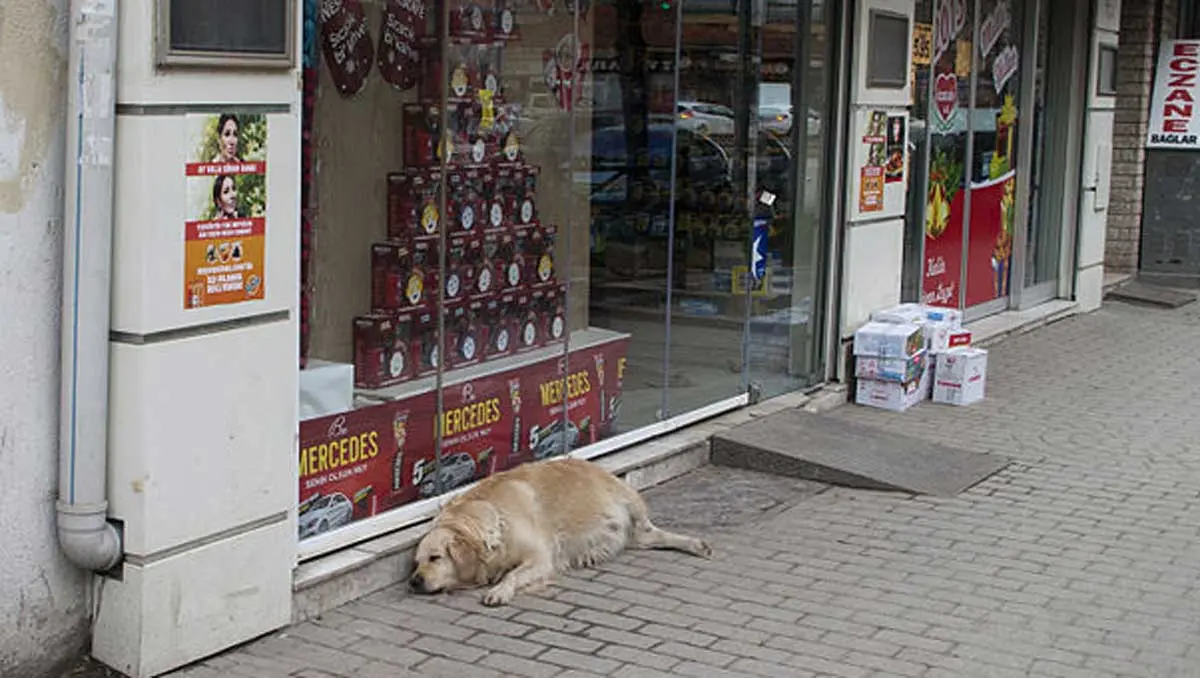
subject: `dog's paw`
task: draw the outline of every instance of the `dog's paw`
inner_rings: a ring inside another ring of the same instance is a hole
[[[514,595],[511,591],[504,590],[499,587],[494,587],[486,592],[481,599],[482,604],[489,607],[496,607],[506,605],[512,601]]]
[[[692,553],[700,558],[711,559],[714,552],[711,546],[704,540],[696,539],[693,548]]]

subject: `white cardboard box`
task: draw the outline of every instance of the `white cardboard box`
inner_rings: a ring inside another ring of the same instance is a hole
[[[900,323],[868,322],[856,331],[854,341],[854,356],[894,357],[909,357],[921,352],[925,343],[923,330],[919,325]]]
[[[973,347],[957,347],[937,355],[936,376],[933,387],[933,400],[938,403],[954,405],[968,405],[983,400],[985,395],[987,366],[987,350]]]
[[[864,379],[858,379],[856,387],[856,404],[901,412],[929,398],[930,385],[930,370],[924,368],[919,379],[905,383]]]
[[[933,357],[952,348],[970,346],[972,342],[972,335],[971,331],[948,321],[930,321],[925,323],[924,328],[927,350]]]
[[[855,378],[881,381],[891,381],[903,383],[918,380],[927,363],[927,352],[923,350],[912,356],[906,357],[892,357],[858,356],[855,360]]]
[[[354,408],[354,368],[353,364],[337,363],[311,359],[305,368],[299,372],[299,419],[305,420],[348,411]]]
[[[904,303],[896,306],[878,311],[872,314],[872,320],[881,322],[919,324],[927,322],[945,322],[954,327],[961,327],[962,313],[957,309],[913,303]]]

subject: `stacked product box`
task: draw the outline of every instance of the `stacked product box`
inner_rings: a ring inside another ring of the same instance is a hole
[[[927,348],[922,326],[911,323],[891,323],[872,321],[860,328],[855,334],[853,351],[855,359],[856,391],[856,403],[896,411],[904,411],[928,397],[930,376],[927,367]]]
[[[962,406],[975,403],[984,399],[986,386],[987,364],[987,350],[970,346],[952,348],[939,354],[937,358],[936,378],[933,388],[933,401],[937,403]]]
[[[422,68],[415,101],[402,106],[404,168],[387,175],[387,240],[371,246],[371,312],[353,321],[357,388],[378,389],[425,376],[440,368],[451,370],[566,341],[566,315],[556,259],[557,227],[540,221],[535,200],[540,170],[526,161],[517,126],[517,108],[506,102],[503,68],[506,44],[521,37],[511,2],[502,0],[480,4],[467,0],[450,0],[448,59],[442,59],[442,48],[436,39],[441,12],[429,12],[421,29]]]
[[[956,309],[913,303],[907,303],[873,313],[872,320],[878,322],[915,324],[921,326],[924,332],[928,367],[932,372],[930,381],[936,381],[937,356],[952,348],[970,346],[972,341],[972,332],[962,326],[962,312]]]

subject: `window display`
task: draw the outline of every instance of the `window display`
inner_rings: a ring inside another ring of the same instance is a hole
[[[925,227],[921,296],[922,302],[955,307],[973,307],[1008,296],[1017,186],[1016,149],[1022,35],[1025,3],[1020,0],[937,1],[931,29],[933,55],[915,76],[928,107],[929,146],[926,196],[922,216]],[[971,44],[977,25],[978,45]],[[925,46],[916,43],[913,48],[923,53]]]
[[[306,30],[321,34],[325,61],[307,74],[318,79],[309,127],[317,149],[306,156],[307,210],[314,236],[305,243],[306,313],[315,318],[304,356],[353,363],[355,408],[301,421],[299,510],[301,540],[455,488],[520,463],[547,458],[596,441],[613,432],[626,363],[626,336],[586,325],[586,313],[571,313],[563,259],[571,234],[558,219],[586,235],[588,220],[570,216],[579,209],[565,185],[542,185],[543,162],[564,166],[554,151],[565,134],[540,139],[529,149],[522,138],[529,130],[518,95],[529,73],[545,73],[547,48],[564,44],[560,31],[572,29],[571,15],[533,17],[525,32],[520,12],[538,10],[506,3],[383,1],[378,15],[354,0],[323,0]],[[551,116],[558,125],[571,117],[562,107]],[[570,77],[554,62],[558,87]],[[379,36],[379,48],[368,57],[374,34]],[[336,338],[341,323],[350,345]]]
[[[818,235],[823,222],[824,113],[832,74],[826,65],[797,67],[796,20],[811,17],[812,64],[828,64],[827,21],[811,7],[776,7],[766,27],[735,21],[746,6],[680,8],[628,0],[600,5],[549,0],[310,0],[305,4],[306,74],[302,256],[301,361],[353,369],[353,410],[322,412],[299,423],[301,540],[443,493],[521,463],[546,459],[686,413],[747,398],[754,369],[759,393],[779,393],[811,384],[822,329],[814,320],[824,263]],[[738,67],[761,60],[757,74]]]

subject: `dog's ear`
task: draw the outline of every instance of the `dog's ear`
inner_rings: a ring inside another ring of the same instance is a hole
[[[488,569],[485,558],[479,541],[457,530],[454,536],[447,546],[447,553],[454,565],[460,580],[478,585],[486,584]]]

